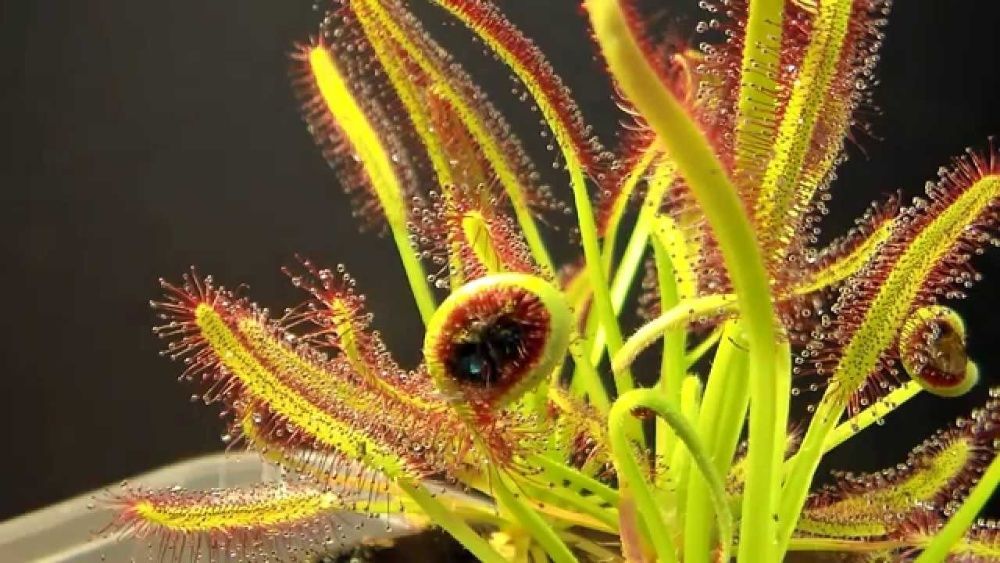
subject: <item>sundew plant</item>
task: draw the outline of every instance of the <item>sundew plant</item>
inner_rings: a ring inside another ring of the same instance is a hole
[[[947,304],[978,279],[970,259],[998,241],[994,233],[1000,189],[1000,161],[994,145],[956,157],[918,199],[877,201],[843,236],[821,247],[818,235],[846,143],[866,110],[891,0],[703,0],[693,47],[660,40],[638,7],[623,0],[585,0],[581,21],[591,25],[592,49],[617,86],[623,126],[612,151],[603,149],[541,51],[487,0],[429,0],[475,35],[517,81],[516,93],[539,115],[565,181],[545,188],[515,129],[400,0],[334,0],[314,37],[296,49],[294,81],[311,132],[355,203],[359,219],[394,243],[424,326],[422,362],[402,367],[384,344],[355,281],[341,265],[328,270],[304,258],[285,271],[309,300],[278,317],[193,270],[152,304],[164,320],[156,330],[206,403],[219,403],[230,426],[224,440],[250,449],[283,468],[283,479],[243,489],[201,491],[129,489],[115,496],[117,533],[135,536],[165,558],[308,558],[342,546],[344,510],[443,530],[482,561],[780,561],[790,552],[837,552],[855,560],[1000,561],[1000,539],[994,523],[975,519],[1000,481],[1000,400],[990,402],[917,446],[900,464],[874,474],[836,474],[833,484],[813,486],[822,457],[923,392],[949,398],[969,391],[980,377],[967,352],[964,320]],[[582,257],[568,264],[555,264],[544,241],[560,233],[540,226],[550,214],[575,216]],[[805,386],[817,389],[804,420],[789,420],[790,404]],[[659,359],[658,373],[638,373],[642,353]],[[631,320],[636,293],[644,324]]]

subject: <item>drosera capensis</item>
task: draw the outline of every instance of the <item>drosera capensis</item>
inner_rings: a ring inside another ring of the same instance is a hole
[[[989,375],[971,355],[976,334],[954,302],[977,280],[972,259],[994,245],[1000,190],[1000,157],[993,141],[956,159],[910,204],[893,194],[868,208],[849,230],[822,247],[818,234],[849,139],[867,131],[879,48],[889,27],[890,0],[704,0],[692,41],[663,41],[640,2],[587,0],[581,6],[593,41],[586,45],[614,83],[622,127],[616,143],[602,144],[542,49],[489,0],[428,0],[429,7],[466,31],[515,81],[514,93],[539,117],[562,180],[547,188],[517,126],[501,112],[503,92],[486,92],[402,0],[331,0],[316,34],[293,52],[293,79],[305,120],[368,228],[391,235],[424,327],[421,361],[401,366],[382,337],[357,280],[342,266],[323,268],[304,258],[284,270],[307,300],[276,319],[248,298],[192,271],[154,303],[168,355],[185,363],[181,378],[200,386],[194,398],[221,406],[229,447],[246,447],[283,469],[279,482],[210,491],[128,489],[107,499],[120,510],[110,529],[172,559],[196,559],[196,549],[241,558],[299,559],[337,549],[337,514],[348,511],[439,527],[482,561],[654,561],[772,563],[792,552],[826,551],[881,560],[992,561],[1000,557],[997,522],[976,518],[1000,481],[998,388],[984,406],[916,446],[902,463],[878,472],[835,472],[832,486],[813,483],[824,456],[922,399],[939,401],[980,391]],[[580,251],[563,265],[554,260],[551,214],[575,218]],[[805,385],[823,395],[806,409],[793,409]],[[639,373],[641,356],[659,353],[658,373]],[[640,305],[640,324],[622,312]]]

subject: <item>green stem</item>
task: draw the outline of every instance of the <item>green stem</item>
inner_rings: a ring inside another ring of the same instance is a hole
[[[669,402],[676,406],[680,406],[681,385],[686,372],[685,353],[687,332],[682,328],[675,328],[664,333],[660,373],[659,386]],[[660,311],[670,310],[680,302],[680,298],[673,265],[668,252],[657,236],[652,237],[660,298]],[[656,453],[668,459],[674,449],[675,437],[662,420],[658,420],[656,427]]]
[[[1000,483],[1000,456],[996,456],[987,468],[977,485],[972,490],[959,509],[949,519],[946,525],[935,536],[914,563],[933,563],[945,560],[950,550],[963,536],[986,504],[991,498]]]
[[[622,560],[621,554],[604,547],[592,540],[571,532],[564,532],[560,533],[564,539],[576,547],[580,551],[590,555],[597,561],[605,561],[614,562]]]
[[[788,452],[788,437],[787,433],[791,392],[791,377],[779,377],[775,383],[774,388],[775,419],[773,453],[772,464],[775,469],[775,481],[780,493],[785,458]],[[787,338],[783,338],[777,345],[777,352],[774,358],[775,373],[784,374],[792,374],[792,360],[791,345]],[[772,515],[776,515],[780,504],[780,496],[775,499],[775,504],[772,510]]]
[[[500,504],[509,511],[516,521],[527,530],[546,551],[555,563],[576,563],[577,559],[568,547],[545,520],[536,512],[528,506],[516,495],[509,488],[503,477],[499,472],[494,472],[493,486],[496,497]]]
[[[659,317],[639,328],[625,343],[621,349],[612,359],[612,370],[616,372],[625,369],[633,363],[639,354],[659,340],[666,332],[683,326],[695,319],[706,316],[723,313],[734,309],[737,304],[729,294],[700,297],[681,301],[677,306],[665,312]]]
[[[616,314],[620,312],[636,277],[648,244],[657,213],[668,189],[675,177],[674,170],[666,165],[659,167],[650,184],[634,227],[611,284],[611,301]],[[598,365],[604,352],[606,332],[599,327],[595,332],[590,355],[591,363]]]
[[[688,517],[686,509],[687,488],[689,483],[691,455],[688,448],[676,447],[669,458],[668,475],[674,479],[674,494],[677,513]],[[698,421],[703,391],[700,379],[695,375],[689,375],[682,382],[680,404],[679,409],[684,418],[692,428],[696,428]],[[693,556],[685,551],[688,558]]]
[[[882,419],[888,414],[920,393],[922,387],[915,381],[909,381],[902,385],[868,408],[836,427],[828,436],[823,446],[824,453],[829,452],[861,431]]]
[[[554,461],[544,456],[538,455],[533,455],[528,458],[529,463],[537,465],[543,469],[550,472],[560,479],[564,480],[576,486],[589,491],[604,501],[616,506],[621,498],[618,491],[566,465]]]
[[[664,524],[659,508],[636,460],[632,448],[623,431],[623,418],[632,416],[634,408],[648,408],[666,420],[678,437],[687,447],[692,458],[708,484],[715,510],[720,537],[719,561],[729,561],[729,548],[732,543],[732,517],[727,504],[722,477],[711,462],[708,453],[694,430],[681,413],[668,402],[659,391],[651,389],[638,389],[621,396],[612,407],[609,417],[609,429],[614,461],[620,478],[634,491],[638,510],[652,536],[652,542],[661,561],[676,561],[676,554],[669,538],[669,529]]]
[[[677,563],[676,549],[670,539],[671,534],[662,516],[660,509],[646,480],[645,473],[636,460],[633,451],[633,445],[627,437],[624,428],[625,418],[632,418],[631,411],[636,402],[627,400],[643,390],[636,390],[622,396],[614,403],[609,414],[609,431],[612,450],[612,457],[620,483],[620,490],[631,490],[634,496],[636,508],[641,516],[647,530],[651,531],[649,539],[657,555],[658,561],[665,563]],[[677,418],[681,420],[682,416],[678,413]]]
[[[620,312],[640,266],[649,240],[653,220],[666,191],[673,180],[672,169],[662,173],[658,171],[652,180],[635,226],[632,231],[627,245],[612,282],[610,294],[613,309],[616,315]],[[599,365],[604,354],[607,334],[599,324],[599,317],[596,308],[592,307],[587,316],[586,330],[590,364],[594,366]],[[581,391],[590,384],[579,380],[589,376],[577,370],[573,373],[572,386],[574,390]],[[605,239],[604,253],[613,252],[613,247]]]
[[[779,468],[775,466],[774,445],[785,438],[775,436],[778,408],[774,401],[779,378],[791,378],[791,373],[776,374],[774,360],[776,339],[775,318],[768,275],[754,231],[736,189],[707,139],[677,99],[660,81],[659,76],[633,37],[617,0],[586,0],[595,33],[613,74],[624,92],[658,135],[696,199],[716,237],[738,299],[750,346],[750,375],[751,403],[749,431],[748,469],[741,527],[740,561],[775,561],[775,524],[772,515],[780,491]],[[772,26],[763,33],[780,34],[783,3],[779,0],[752,0],[750,4],[751,33],[759,27]],[[759,46],[755,42],[762,38],[749,34],[751,53]],[[758,24],[763,10],[765,24]]]
[[[733,458],[744,423],[749,400],[747,372],[747,351],[738,341],[742,338],[742,329],[736,321],[726,322],[720,344],[709,375],[698,421],[698,429],[716,469],[721,474],[727,470]],[[709,551],[710,528],[705,524],[710,506],[707,485],[701,475],[693,474],[689,478],[685,515],[684,552],[690,554],[705,553]]]
[[[551,259],[544,241],[539,231],[537,224],[534,219],[531,210],[521,205],[514,204],[513,206],[518,223],[532,256],[543,272],[547,276],[553,276],[555,272],[555,268]]]
[[[394,221],[390,221],[389,226],[414,298],[423,322],[426,326],[436,309],[435,299],[429,286],[426,273],[415,251],[411,245],[408,233],[403,226],[396,225]]]
[[[405,479],[399,479],[397,485],[418,504],[423,511],[436,525],[441,527],[472,554],[485,563],[505,563],[504,557],[499,553],[483,538],[452,512],[445,507],[421,485],[413,483]]]
[[[537,503],[547,503],[551,505],[571,512],[576,515],[586,515],[593,519],[594,523],[587,527],[607,532],[617,530],[618,516],[617,511],[603,508],[591,500],[565,488],[557,487],[522,481],[518,484],[527,492],[530,499]],[[598,523],[603,524],[603,527],[593,525]],[[577,521],[576,526],[582,525]]]
[[[846,407],[842,392],[831,386],[827,390],[819,404],[796,455],[788,462],[778,515],[778,527],[777,536],[779,552],[783,552],[793,534],[809,491],[809,487],[824,451],[824,446],[830,433],[842,416]],[[744,508],[747,502],[744,497]]]
[[[610,273],[613,258],[616,248],[619,229],[624,212],[635,188],[658,157],[662,157],[662,149],[653,144],[647,147],[636,164],[631,170],[622,184],[620,192],[614,206],[609,214],[604,237],[603,249],[605,271]],[[649,202],[650,198],[647,191],[646,201]],[[650,191],[653,186],[649,186]]]
[[[625,481],[620,481],[621,501],[619,508],[619,543],[622,554],[627,562],[648,562],[651,543],[651,535],[647,526],[638,513],[634,495]],[[660,563],[676,563],[676,554],[671,550],[665,552],[664,556],[657,559]]]
[[[587,271],[593,293],[593,306],[599,319],[600,325],[607,337],[609,354],[613,355],[622,347],[623,339],[616,313],[611,301],[607,279],[603,269],[600,245],[591,202],[582,171],[577,168],[570,168],[571,185],[575,204]],[[614,373],[614,381],[617,393],[633,389],[633,378],[629,370]]]
[[[589,397],[591,403],[600,413],[607,413],[610,407],[610,400],[602,379],[594,366],[587,357],[587,340],[574,329],[570,343],[569,350],[574,362],[575,370],[573,384],[574,391]]]
[[[694,347],[685,357],[685,369],[689,369],[703,357],[715,344],[719,342],[723,332],[724,325],[721,325],[712,330],[712,332]]]
[[[589,514],[590,509],[603,509],[594,502],[590,502],[586,512],[563,508],[567,504],[584,506],[580,501],[587,500],[568,491],[564,494],[556,494],[550,485],[519,481],[517,485],[531,489],[531,498],[542,501],[537,507],[538,512],[551,520],[558,529],[569,528],[587,529],[605,533],[613,533],[617,528],[613,509],[604,509],[604,512]],[[498,527],[505,523],[511,523],[506,514],[501,515],[493,502],[482,500],[477,503],[453,504],[447,507],[456,514],[468,520],[481,521]],[[480,492],[486,497],[496,497],[492,483],[483,476],[477,475],[471,478],[460,476],[459,480],[470,489]],[[577,497],[572,500],[571,495]]]

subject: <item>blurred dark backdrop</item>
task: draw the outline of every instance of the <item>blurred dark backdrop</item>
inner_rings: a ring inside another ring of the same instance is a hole
[[[193,263],[230,285],[249,282],[254,298],[279,310],[302,299],[278,271],[297,251],[326,264],[346,263],[368,294],[379,327],[404,363],[415,363],[421,329],[389,242],[358,233],[345,199],[301,124],[287,78],[291,45],[310,36],[320,16],[307,1],[274,0],[138,2],[134,0],[71,2],[6,0],[0,7],[3,41],[0,90],[0,116],[6,149],[0,152],[0,290],[4,315],[0,340],[0,422],[4,455],[0,467],[0,519],[11,516],[172,461],[221,448],[216,411],[188,402],[192,389],[174,381],[180,367],[158,357],[147,300],[158,295],[157,276],[176,277]],[[984,147],[987,134],[1000,132],[998,15],[992,0],[957,2],[897,1],[884,50],[877,98],[886,115],[871,118],[883,141],[863,139],[836,186],[835,214],[826,231],[835,234],[872,200],[898,188],[915,195],[942,164],[967,146]],[[505,0],[510,15],[545,48],[609,146],[617,118],[574,0]],[[947,402],[923,397],[859,443],[840,447],[834,461],[841,468],[870,469],[898,462],[924,436],[984,400],[984,385],[973,396]],[[995,322],[1000,256],[995,253],[977,262],[987,277],[959,307],[967,316],[973,350],[988,383],[1000,382],[1000,355],[991,354],[1000,326]],[[510,99],[508,73],[467,47],[459,53],[504,108],[532,147],[538,148],[538,128],[530,112]],[[675,27],[683,38],[698,19],[682,17],[696,0],[663,1],[655,21]],[[450,45],[468,45],[465,31],[435,23],[429,27]],[[541,152],[543,171],[551,157]]]

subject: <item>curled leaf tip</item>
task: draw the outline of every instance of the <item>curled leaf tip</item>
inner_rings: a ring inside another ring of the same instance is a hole
[[[424,343],[424,353],[428,368],[437,385],[454,401],[480,412],[492,411],[504,406],[547,377],[562,360],[567,351],[572,317],[562,294],[545,280],[524,274],[508,273],[484,277],[459,288],[442,304],[428,328]]]

